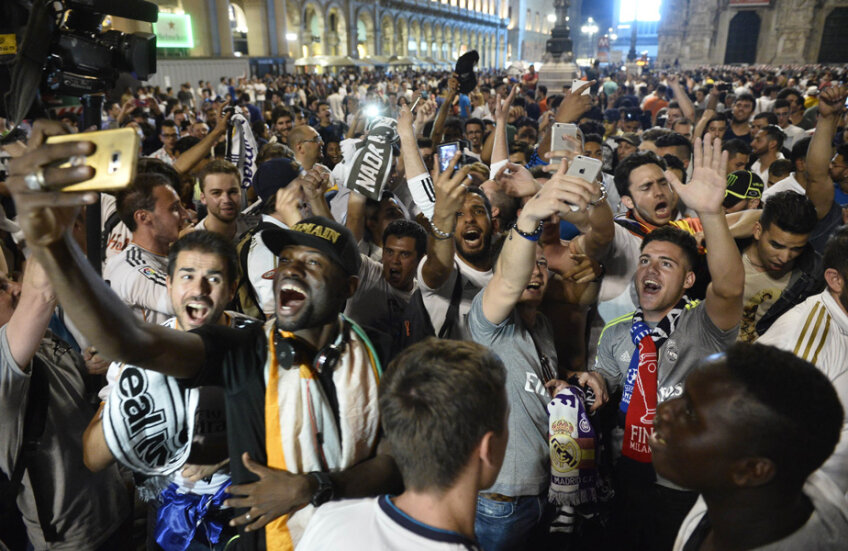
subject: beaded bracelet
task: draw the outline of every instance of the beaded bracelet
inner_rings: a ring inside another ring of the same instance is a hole
[[[601,195],[596,200],[592,201],[589,202],[588,205],[593,207],[598,205],[599,204],[607,198],[607,193],[606,186],[602,184],[601,185],[600,187],[601,191]]]
[[[431,232],[435,239],[440,240],[444,240],[452,238],[454,236],[454,232],[447,233],[442,231],[431,221],[429,225],[431,230]]]
[[[517,222],[512,225],[512,229],[514,229],[517,234],[526,239],[533,242],[537,242],[541,235],[543,228],[544,224],[544,220],[540,220],[537,227],[533,233],[529,233],[525,232],[518,228]]]

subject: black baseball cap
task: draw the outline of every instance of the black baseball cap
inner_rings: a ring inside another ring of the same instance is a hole
[[[258,197],[265,203],[273,198],[279,189],[283,188],[297,178],[300,172],[300,167],[297,162],[291,160],[286,158],[276,158],[264,162],[260,164],[252,180],[252,185]]]
[[[722,205],[726,208],[732,207],[743,200],[761,198],[765,186],[763,181],[760,176],[753,172],[745,170],[740,170],[732,173],[727,176],[727,182],[725,198]]]
[[[314,248],[320,251],[341,267],[347,275],[358,275],[361,263],[360,255],[355,238],[349,229],[335,221],[322,217],[317,216],[305,219],[292,226],[289,230],[279,229],[269,229],[261,232],[261,237],[264,243],[273,254],[278,256],[285,247],[291,245],[300,245]]]

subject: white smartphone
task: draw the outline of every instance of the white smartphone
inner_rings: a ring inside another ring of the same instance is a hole
[[[576,149],[573,143],[565,139],[566,136],[580,140],[582,145],[582,134],[577,125],[570,123],[554,123],[552,128],[551,137],[551,152],[567,151],[572,152]]]
[[[587,83],[587,81],[579,80],[576,79],[572,81],[571,90],[572,93],[576,92],[579,88]],[[583,91],[582,95],[591,95],[591,85]]]
[[[580,178],[590,183],[594,183],[600,175],[603,165],[602,161],[589,157],[578,155],[573,160],[566,171],[566,175]],[[571,210],[574,211],[580,210],[578,206],[569,203]]]
[[[574,176],[585,180],[590,183],[594,183],[598,178],[601,172],[603,165],[602,161],[589,157],[578,155],[574,159],[569,166],[566,173],[567,176]]]

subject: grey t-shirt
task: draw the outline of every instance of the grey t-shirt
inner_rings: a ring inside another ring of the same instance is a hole
[[[703,301],[694,301],[695,303],[681,313],[675,329],[659,351],[658,374],[658,404],[680,395],[683,389],[683,383],[688,374],[707,356],[724,350],[734,342],[738,333],[738,326],[728,331],[720,331],[707,316]],[[599,340],[597,357],[592,370],[602,373],[611,392],[623,387],[627,373],[635,348],[630,335],[632,313],[614,320],[605,327]]]
[[[707,314],[702,301],[694,301],[682,312],[674,330],[659,351],[658,372],[658,404],[682,394],[684,381],[690,372],[698,366],[703,359],[712,354],[723,351],[735,342],[739,329],[738,325],[732,329],[723,331],[716,327]],[[604,378],[611,393],[623,387],[635,348],[630,335],[632,313],[613,320],[604,328],[599,339],[597,356],[592,370],[600,373]],[[673,484],[659,477],[659,483],[666,486],[678,488]]]
[[[482,310],[482,290],[473,299],[468,318],[468,327],[473,341],[488,347],[502,360],[506,368],[506,389],[510,410],[508,423],[509,437],[502,468],[494,485],[486,491],[509,496],[539,495],[546,491],[550,478],[547,405],[552,397],[544,386],[545,380],[539,356],[534,345],[533,337],[544,355],[549,358],[552,366],[557,366],[557,359],[550,322],[542,314],[538,314],[531,334],[515,310],[500,324],[492,324],[485,317]]]
[[[48,549],[39,525],[33,487],[40,503],[47,503],[52,518],[51,523],[61,541],[50,544],[50,549],[82,551],[97,549],[118,527],[129,513],[129,499],[115,465],[93,474],[83,465],[82,435],[94,413],[84,398],[84,387],[81,370],[82,359],[62,342],[48,336],[43,340],[36,354],[48,367],[49,402],[44,432],[35,458],[22,479],[23,490],[17,500],[30,539],[36,550]],[[26,409],[30,382],[30,368],[23,372],[11,356],[6,330],[6,325],[0,328],[0,469],[9,475],[22,442],[23,420]]]

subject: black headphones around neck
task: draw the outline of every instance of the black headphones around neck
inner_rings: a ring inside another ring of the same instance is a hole
[[[337,365],[349,341],[349,323],[344,316],[339,316],[340,330],[335,341],[320,350],[313,360],[313,367],[319,374],[325,370],[333,371]],[[296,339],[284,336],[279,329],[275,327],[274,338],[275,351],[278,365],[284,369],[289,369],[293,367],[296,353]]]

